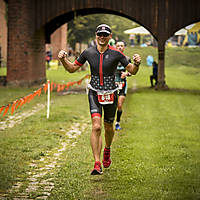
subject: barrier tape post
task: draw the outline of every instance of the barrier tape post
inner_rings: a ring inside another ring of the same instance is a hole
[[[27,104],[25,103],[30,103],[30,101],[34,99],[35,96],[40,96],[42,91],[44,90],[44,93],[48,95],[47,98],[47,119],[49,118],[50,110],[50,95],[51,91],[57,87],[57,92],[62,91],[65,89],[67,90],[72,86],[75,84],[76,84],[80,85],[84,79],[89,78],[90,78],[90,75],[86,74],[83,78],[78,81],[69,82],[66,84],[57,84],[52,82],[51,84],[49,80],[48,80],[46,84],[43,84],[43,87],[39,88],[36,92],[35,90],[34,93],[32,93],[24,97],[22,97],[19,99],[17,99],[13,102],[7,105],[1,106],[0,109],[0,113],[1,115],[3,111],[3,117],[7,114],[10,107],[11,107],[11,114],[13,115],[16,110],[17,110],[19,106],[22,107],[22,105]],[[87,88],[86,91],[87,93]]]
[[[49,80],[47,81],[48,83],[47,96],[48,94],[47,98],[47,120],[49,118],[50,104],[50,82]]]

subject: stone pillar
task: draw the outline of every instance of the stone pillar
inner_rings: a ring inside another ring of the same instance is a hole
[[[13,0],[9,0],[8,3],[8,41],[7,76],[7,84],[14,86],[30,86],[43,83],[46,79],[45,70],[45,40],[44,27],[39,30],[35,31],[35,16],[34,9],[32,3],[34,1],[20,0],[17,1]]]
[[[158,82],[155,88],[156,89],[164,90],[169,88],[168,87],[166,84],[165,79],[165,43],[159,42],[158,43]]]
[[[67,23],[63,25],[58,29],[51,35],[51,43],[53,59],[58,59],[58,53],[61,49],[66,50],[67,50]]]
[[[6,64],[7,60],[7,29],[6,12],[6,4],[4,0],[0,0],[0,48],[1,46],[0,52],[1,50],[0,55],[1,57],[0,58],[2,62],[1,65],[4,66]]]

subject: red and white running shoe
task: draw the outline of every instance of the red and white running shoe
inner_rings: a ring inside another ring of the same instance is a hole
[[[111,162],[110,155],[110,148],[108,149],[109,148],[104,148],[103,160],[103,164],[104,168],[108,168],[111,164],[112,160]]]
[[[101,162],[100,161],[96,161],[94,165],[94,169],[91,171],[91,175],[99,175],[103,174],[101,166]]]

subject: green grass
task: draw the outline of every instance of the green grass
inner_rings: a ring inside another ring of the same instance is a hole
[[[130,157],[129,160],[132,166],[130,169],[129,176],[133,175],[138,181],[142,181],[141,185],[138,185],[134,196],[137,195],[138,199],[196,199],[199,195],[199,178],[198,171],[200,170],[199,165],[199,160],[198,155],[200,154],[199,143],[199,133],[200,129],[198,115],[199,117],[200,106],[198,105],[199,95],[187,93],[183,94],[178,92],[150,92],[146,90],[142,90],[137,93],[128,96],[126,107],[129,111],[127,114],[126,123],[122,124],[127,128],[126,135],[123,136],[125,145],[129,149],[123,149],[121,155],[129,153]]]
[[[200,112],[199,99],[199,94],[187,93],[183,94],[175,91],[162,92],[158,92],[147,89],[142,89],[133,94],[128,94],[123,115],[122,126],[124,129],[116,134],[112,150],[112,157],[113,163],[110,169],[104,170],[104,175],[99,177],[93,177],[89,176],[89,171],[92,167],[92,163],[91,152],[88,148],[89,144],[89,136],[83,135],[72,153],[68,154],[66,163],[57,178],[57,185],[50,199],[103,199],[164,199],[198,199],[200,194],[200,177],[199,173],[200,169],[200,147],[199,143],[200,135],[199,116]]]
[[[6,67],[1,67],[0,70],[0,76],[6,76],[7,72],[7,71]]]
[[[199,90],[200,78],[200,62],[199,58],[200,52],[200,48],[183,48],[175,47],[173,48],[166,48],[165,55],[165,74],[166,84],[171,88],[188,89],[195,90]],[[157,48],[150,47],[146,48],[138,47],[133,48],[129,47],[129,48],[125,49],[125,53],[131,58],[134,53],[140,53],[142,60],[142,64],[139,73],[133,78],[136,80],[138,87],[150,87],[150,82],[149,77],[152,73],[152,68],[147,66],[146,59],[148,55],[152,55],[156,61],[158,60],[157,55]]]
[[[46,157],[48,151],[53,151],[60,146],[60,139],[67,139],[61,130],[68,130],[74,122],[87,123],[87,129],[77,138],[72,140],[77,142],[75,147],[68,146],[62,156],[61,167],[54,170],[53,178],[55,186],[49,199],[79,199],[122,200],[132,199],[143,200],[161,199],[166,200],[184,200],[200,198],[200,128],[200,84],[199,49],[166,48],[166,81],[170,91],[156,91],[150,88],[149,76],[152,72],[152,68],[146,66],[146,55],[157,56],[156,48],[149,48],[128,48],[127,53],[130,57],[134,51],[142,55],[143,63],[137,76],[129,78],[128,83],[130,89],[125,102],[121,125],[123,130],[116,133],[112,148],[112,166],[108,169],[104,169],[103,176],[90,176],[90,171],[93,167],[93,159],[89,141],[91,129],[90,119],[87,96],[83,94],[59,96],[54,92],[52,96],[50,119],[46,120],[46,107],[14,127],[0,132],[0,193],[4,193],[18,179],[26,182],[27,175],[25,172],[31,170],[29,165],[31,161]],[[36,88],[0,88],[0,105],[3,105],[29,93]],[[57,70],[47,70],[47,78],[56,82],[80,80],[88,71],[71,74],[67,73],[61,67]],[[46,95],[42,93],[42,97],[37,97],[30,103],[18,109],[15,115],[28,111],[37,104],[46,102]],[[137,90],[132,93],[132,87],[136,79]],[[35,197],[40,194],[34,193]]]

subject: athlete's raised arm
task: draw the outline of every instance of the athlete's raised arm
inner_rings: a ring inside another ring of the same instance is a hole
[[[138,72],[140,63],[141,63],[141,58],[139,54],[134,54],[133,57],[134,64],[130,63],[126,66],[126,69],[133,75],[134,75]]]
[[[59,60],[61,61],[64,67],[68,72],[72,73],[78,70],[81,66],[76,64],[74,61],[73,63],[68,60],[67,57],[67,52],[66,52],[63,50],[61,50],[58,55]]]

